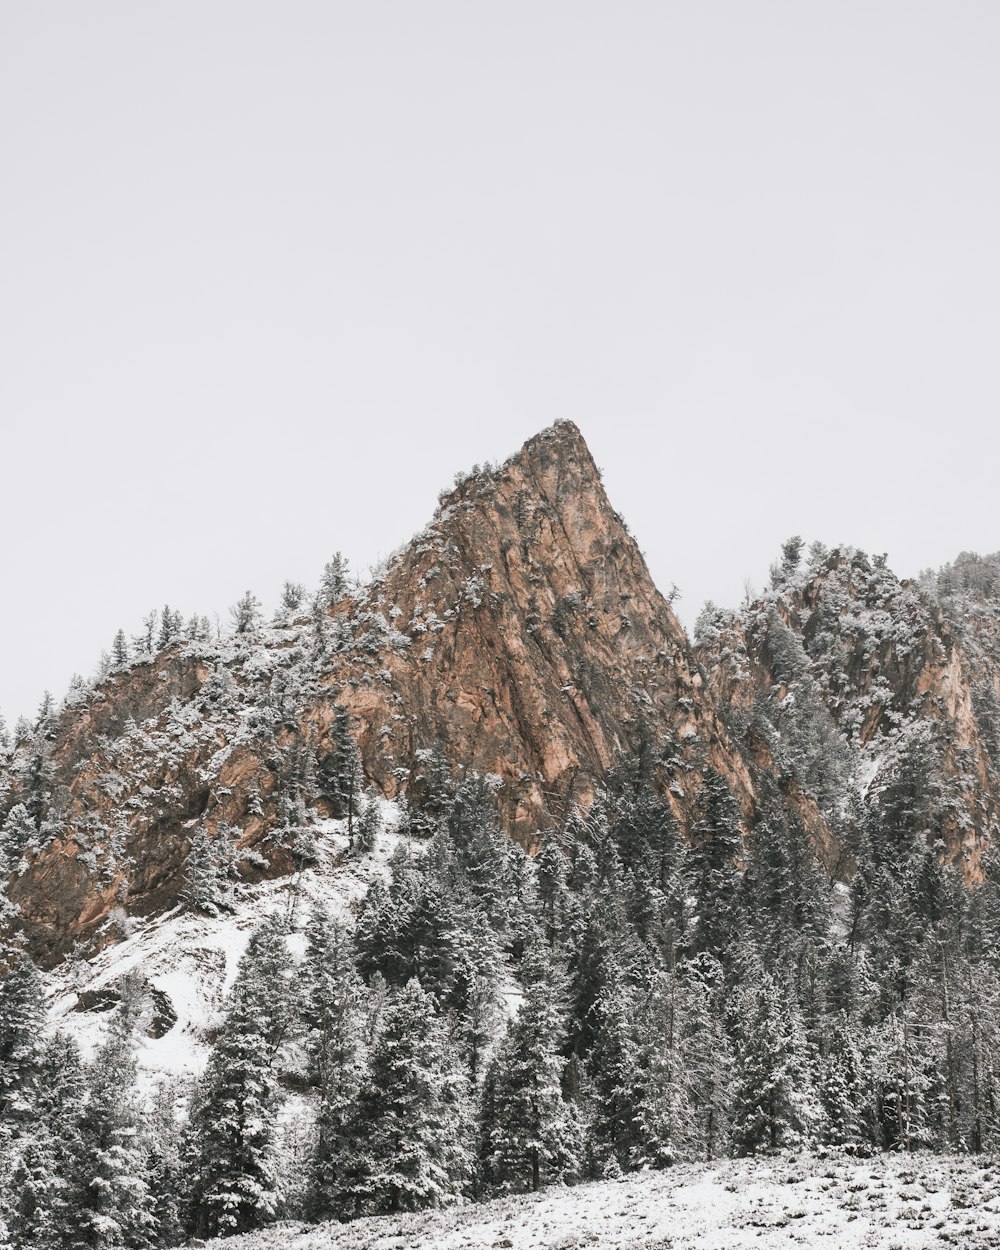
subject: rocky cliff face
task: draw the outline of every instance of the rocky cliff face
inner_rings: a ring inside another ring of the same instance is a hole
[[[649,577],[642,555],[605,495],[595,464],[577,428],[565,421],[535,438],[502,467],[476,474],[443,498],[435,521],[396,558],[348,621],[358,642],[358,622],[376,614],[398,631],[400,644],[367,656],[355,646],[325,679],[336,700],[350,708],[368,772],[389,795],[418,775],[428,752],[440,751],[448,761],[502,779],[498,795],[509,829],[526,837],[559,817],[571,778],[578,798],[617,760],[649,737],[659,753],[675,754],[689,765],[712,762],[748,805],[752,799],[752,779],[704,694],[686,635]],[[680,814],[687,810],[682,785],[673,788]]]
[[[278,875],[294,869],[296,837],[331,812],[315,776],[330,772],[347,723],[358,746],[366,780],[387,795],[419,794],[435,773],[472,770],[492,777],[502,818],[511,833],[527,843],[561,819],[571,802],[587,803],[602,773],[625,755],[642,750],[653,760],[682,822],[690,822],[701,766],[710,764],[725,776],[749,815],[755,801],[751,769],[728,737],[677,619],[653,585],[638,548],[605,495],[598,471],[576,426],[564,422],[537,436],[504,465],[475,472],[442,499],[437,514],[368,587],[325,604],[315,613],[295,609],[222,641],[179,641],[114,671],[93,690],[83,692],[18,746],[3,783],[4,811],[23,803],[35,826],[7,891],[37,954],[51,961],[77,942],[111,942],[132,915],[164,910],[177,902],[191,845],[199,831],[246,876]]]
[[[727,722],[738,741],[751,725],[771,743],[777,766],[813,797],[845,847],[866,815],[892,820],[904,813],[915,840],[938,847],[972,881],[979,879],[981,859],[1000,829],[1000,597],[988,574],[996,560],[969,557],[917,583],[898,580],[882,559],[846,548],[829,552],[816,546],[809,561],[775,569],[773,589],[739,613],[707,611],[699,623],[697,653],[718,706],[727,708]]]

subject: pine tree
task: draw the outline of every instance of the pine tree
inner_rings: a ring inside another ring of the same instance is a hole
[[[296,612],[302,605],[305,599],[305,589],[302,584],[286,580],[283,585],[280,606],[283,611],[290,614]]]
[[[855,1040],[855,1025],[843,1015],[836,1020],[825,1052],[819,1060],[818,1081],[818,1094],[823,1113],[822,1121],[824,1138],[829,1144],[857,1148],[866,1138],[866,1123],[870,1122],[867,1105],[867,1090],[863,1072],[863,1058]]]
[[[5,873],[16,872],[26,850],[37,842],[39,829],[35,820],[24,803],[17,803],[10,810],[0,829],[0,863]]]
[[[482,1156],[484,1181],[488,1189],[501,1192],[537,1191],[542,1184],[572,1177],[577,1169],[581,1147],[580,1136],[573,1110],[563,1098],[562,1080],[565,1063],[561,1053],[565,1032],[565,994],[560,977],[543,948],[536,945],[527,950],[521,971],[525,981],[524,1002],[489,1070],[484,1098],[489,1110],[484,1122]]]
[[[18,1132],[6,1134],[7,1149],[0,1152],[7,1155],[5,1170],[9,1186],[7,1207],[10,1244],[13,1250],[60,1250],[78,1243],[79,1219],[85,1173],[80,1121],[86,1086],[83,1066],[75,1042],[59,1032],[41,1048],[36,1081],[27,1089],[31,1106]],[[5,1186],[0,1178],[0,1192]]]
[[[970,932],[970,944],[973,954],[980,956],[1000,950],[1000,847],[992,844],[981,859],[983,880],[972,892],[969,905]]]
[[[35,726],[36,732],[43,736],[47,735],[52,729],[56,713],[55,699],[49,690],[44,690],[36,717]]]
[[[359,969],[368,982],[377,973],[393,984],[402,984],[413,974],[406,936],[413,899],[419,885],[417,875],[407,862],[400,861],[398,851],[391,864],[391,878],[388,886],[380,877],[375,879],[361,903],[355,927],[355,944]]]
[[[804,541],[798,534],[786,540],[782,545],[781,571],[783,580],[786,580],[794,574],[799,566],[804,545]]]
[[[668,804],[647,789],[631,800],[618,799],[615,834],[623,861],[628,865],[625,882],[626,915],[641,939],[658,950],[668,968],[673,965],[685,943],[689,921],[691,886],[688,876],[687,849]]]
[[[394,1212],[442,1205],[457,1198],[467,1184],[470,1162],[466,1142],[464,1082],[449,1059],[445,1030],[435,1014],[433,1001],[415,978],[388,1000],[371,1053],[368,1070],[359,1098],[354,1134],[366,1143],[361,1175],[355,1183],[355,1195],[365,1210]]]
[[[136,1096],[137,1063],[135,1056],[132,1013],[124,1003],[113,1019],[106,1038],[87,1071],[87,1099],[81,1123],[84,1176],[83,1196],[79,1217],[85,1245],[106,1250],[143,1250],[155,1241],[155,1224],[147,1176],[143,1118]]]
[[[793,922],[793,891],[786,833],[777,817],[760,821],[750,834],[747,866],[739,886],[743,913],[747,918],[752,936],[768,965],[787,957],[792,942]]]
[[[126,636],[123,630],[119,629],[116,634],[113,642],[111,656],[112,663],[115,668],[122,668],[127,667],[130,661],[130,651]]]
[[[38,1093],[44,1007],[37,971],[25,955],[9,942],[0,946],[0,1227],[6,1225],[7,1236],[13,1236],[17,1228],[37,1224],[43,1237],[47,1236],[44,1219],[34,1221],[35,1195],[48,1183],[48,1178],[38,1174],[42,1165],[37,1157],[39,1142],[35,1135],[35,1100]],[[26,1208],[26,1219],[21,1219],[21,1204]]]
[[[185,1179],[181,1150],[181,1132],[176,1113],[174,1092],[167,1084],[158,1087],[153,1101],[148,1125],[147,1180],[156,1235],[155,1244],[160,1247],[172,1247],[180,1244],[184,1236],[183,1218]]]
[[[261,616],[261,604],[252,591],[248,590],[235,605],[230,608],[230,613],[235,633],[240,636],[252,634],[260,624]]]
[[[157,625],[160,615],[156,609],[151,609],[143,619],[143,633],[135,639],[135,651],[153,655]]]
[[[603,1163],[614,1161],[621,1170],[637,1165],[642,1155],[641,1130],[642,1088],[639,1070],[640,1041],[636,1031],[636,999],[627,989],[616,968],[600,992],[594,1010],[595,1021],[594,1040],[588,1059],[588,1067],[595,1095],[592,1122],[592,1137]]]
[[[501,831],[497,819],[493,789],[485,779],[474,775],[464,778],[459,786],[447,817],[446,827],[455,856],[455,864],[472,898],[488,914],[491,924],[500,932],[506,932],[515,921],[518,887],[518,856],[523,857],[525,853]]]
[[[164,605],[160,617],[159,630],[156,642],[157,649],[161,650],[170,644],[174,636],[174,614],[168,605]]]
[[[568,860],[555,835],[550,833],[544,839],[535,860],[539,903],[546,939],[551,946],[564,935],[571,916],[570,894],[567,883]]]
[[[192,1226],[201,1235],[226,1235],[253,1230],[274,1218],[280,1198],[274,1161],[275,1118],[278,1100],[275,1060],[291,1022],[287,953],[281,928],[271,919],[256,930],[240,964],[219,1038],[212,1050],[191,1112],[190,1129],[192,1164]]]
[[[323,571],[318,598],[324,609],[329,609],[336,605],[343,597],[346,592],[349,569],[348,562],[338,551],[326,564]]]
[[[901,1012],[884,1019],[874,1031],[867,1049],[868,1070],[876,1106],[876,1124],[881,1148],[908,1151],[931,1147],[934,1143],[932,1118],[934,1113],[933,1089],[937,1065],[933,1032],[910,1020]]]
[[[734,1042],[736,1069],[733,1108],[733,1137],[738,1153],[749,1154],[762,1149],[777,1149],[811,1140],[818,1126],[819,1117],[806,1038],[795,1000],[769,972],[749,964],[734,999]]]
[[[690,860],[696,907],[693,929],[693,950],[722,957],[736,935],[738,923],[739,864],[743,848],[738,806],[725,780],[712,769],[705,769],[699,817],[692,830],[694,845]]]
[[[641,1094],[639,1118],[641,1146],[637,1161],[657,1168],[679,1161],[715,1158],[725,1153],[729,1144],[729,1118],[733,1077],[733,1054],[723,1025],[721,1003],[724,970],[711,956],[701,956],[657,977],[641,1017],[639,1067]]]
[[[748,861],[740,886],[741,913],[749,928],[749,934],[766,964],[772,966],[799,959],[810,944],[825,944],[830,922],[830,907],[826,885],[822,879],[813,848],[800,820],[792,813],[773,809],[755,827],[750,837]]]
[[[328,803],[331,815],[336,819],[352,818],[358,814],[363,785],[363,778],[358,750],[350,728],[350,717],[346,708],[337,704],[333,710],[333,716],[328,735],[329,747],[316,758],[316,784],[319,795]]]
[[[649,952],[638,939],[625,918],[623,900],[615,886],[602,888],[599,881],[594,883],[594,898],[589,901],[589,913],[574,943],[570,965],[570,989],[572,1012],[569,1032],[572,1051],[583,1059],[588,1055],[594,1043],[599,1020],[598,1003],[610,986],[622,977],[636,984],[648,968]]]
[[[2,1186],[5,1191],[0,1198],[0,1208],[5,1216],[0,1222],[0,1244],[11,1250],[61,1250],[67,1243],[57,1222],[56,1203],[59,1181],[54,1172],[50,1143],[40,1126],[40,1130],[0,1149],[0,1164],[3,1170]]]
[[[485,993],[495,982],[499,957],[497,937],[483,908],[471,897],[445,832],[438,831],[425,856],[418,860],[402,853],[393,858],[388,888],[380,881],[374,882],[359,912],[355,936],[360,972],[367,978],[378,972],[392,985],[400,987],[416,976],[441,1010],[453,1011],[460,1021],[466,1021],[471,995]]]
[[[43,1041],[45,1010],[41,986],[37,971],[30,959],[10,943],[0,946],[0,1085],[0,1124],[10,1126],[22,1123],[32,1114],[32,1096],[36,1085]]]
[[[408,812],[408,828],[412,835],[430,837],[447,818],[454,802],[455,791],[451,764],[439,748],[417,750],[410,774],[407,790]]]
[[[374,851],[378,837],[382,829],[382,818],[380,808],[376,797],[373,793],[368,795],[356,826],[356,834],[355,849],[359,855],[366,855]]]
[[[319,1091],[320,1105],[317,1117],[317,1137],[309,1206],[317,1216],[345,1217],[353,1212],[352,1186],[357,1182],[356,1159],[364,1144],[355,1137],[355,1124],[364,1056],[362,999],[363,985],[356,971],[352,945],[346,928],[322,906],[316,906],[309,921],[303,970],[303,1010],[311,1078]]]
[[[204,827],[199,825],[192,839],[184,871],[184,880],[180,896],[185,905],[192,910],[211,916],[217,915],[225,907],[226,890],[221,867],[217,858],[215,842],[209,838]]]

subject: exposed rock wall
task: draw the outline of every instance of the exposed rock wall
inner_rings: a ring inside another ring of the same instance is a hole
[[[788,571],[771,591],[739,613],[717,613],[703,618],[698,656],[717,704],[739,712],[745,722],[757,716],[775,728],[780,766],[819,776],[823,766],[839,776],[832,796],[842,810],[847,803],[878,805],[882,794],[912,770],[927,794],[913,796],[914,835],[930,844],[942,843],[946,857],[959,864],[970,882],[979,879],[981,857],[1000,827],[1000,601],[968,595],[937,596],[933,588],[898,579],[882,560],[850,549],[818,552],[806,567]],[[810,771],[808,759],[795,759],[797,745],[802,756],[819,749],[824,755]]]
[[[374,659],[387,676],[374,682],[354,651],[329,674],[337,699],[350,709],[358,728],[367,771],[391,794],[409,777],[421,752],[439,747],[450,761],[504,779],[500,796],[510,830],[526,836],[549,822],[574,774],[581,793],[646,733],[693,764],[710,762],[725,775],[746,806],[752,804],[753,780],[705,695],[687,638],[665,600],[653,585],[641,553],[607,498],[590,453],[576,427],[566,421],[539,435],[499,469],[474,476],[444,498],[434,522],[395,559],[361,609],[382,613],[409,642]]]
[[[638,547],[609,502],[589,450],[574,424],[561,423],[537,436],[503,466],[474,473],[442,499],[437,514],[365,591],[347,594],[318,620],[286,613],[268,627],[217,644],[181,643],[113,675],[85,699],[64,710],[38,745],[24,744],[8,780],[6,807],[27,796],[28,757],[36,747],[45,755],[40,848],[27,853],[9,891],[38,955],[54,959],[77,940],[110,942],[131,915],[164,909],[176,903],[193,834],[200,827],[249,875],[286,873],[295,866],[287,832],[289,791],[301,782],[302,759],[321,759],[331,751],[339,708],[347,708],[368,781],[390,796],[419,788],[433,764],[493,775],[505,827],[526,843],[560,819],[569,801],[586,803],[603,772],[642,742],[661,762],[661,777],[682,822],[690,822],[702,765],[710,764],[726,777],[749,816],[755,800],[751,770],[722,725],[679,623],[653,584]]]

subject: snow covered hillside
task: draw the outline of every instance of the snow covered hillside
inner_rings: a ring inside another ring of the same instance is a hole
[[[314,903],[323,902],[336,914],[346,915],[365,894],[373,877],[387,874],[390,857],[405,839],[394,832],[399,814],[395,804],[379,799],[383,824],[373,854],[363,857],[347,857],[346,821],[327,821],[314,829],[318,861],[297,876],[234,886],[227,909],[212,917],[179,906],[159,917],[129,919],[130,934],[89,961],[67,960],[45,978],[52,1021],[75,1037],[86,1055],[93,1055],[103,1038],[124,981],[132,976],[150,997],[146,1035],[140,1038],[139,1063],[146,1084],[157,1084],[164,1078],[196,1077],[203,1069],[213,1037],[221,1023],[226,996],[252,930],[266,917],[275,913],[290,917],[293,931],[305,924]],[[293,950],[300,939],[295,931],[289,940]]]
[[[635,1174],[625,1178],[440,1211],[313,1226],[283,1224],[255,1234],[207,1243],[224,1250],[443,1250],[582,1250],[587,1247],[611,1250],[780,1250],[786,1247],[879,1248],[886,1250],[920,1250],[951,1245],[967,1250],[995,1250],[1000,1241],[1000,1167],[969,1158],[922,1155],[885,1155],[863,1160],[832,1154],[734,1160]]]

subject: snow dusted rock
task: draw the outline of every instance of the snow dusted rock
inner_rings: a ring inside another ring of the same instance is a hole
[[[418,798],[440,770],[490,775],[505,828],[526,843],[562,818],[570,799],[586,803],[606,769],[647,741],[663,761],[660,780],[683,823],[691,819],[701,765],[709,763],[727,778],[748,816],[754,807],[754,783],[746,761],[730,741],[675,615],[653,584],[639,549],[605,494],[599,472],[576,426],[563,421],[535,437],[501,467],[478,470],[445,495],[434,518],[365,589],[345,592],[318,612],[283,610],[270,624],[218,639],[171,642],[113,670],[93,691],[75,695],[33,741],[21,743],[1,788],[9,806],[23,799],[42,805],[40,835],[20,863],[8,889],[35,957],[52,964],[80,941],[91,951],[125,937],[133,920],[171,910],[182,893],[191,846],[200,835],[248,881],[285,877],[296,870],[295,834],[287,815],[305,789],[307,810],[295,819],[308,825],[335,814],[309,783],[336,755],[345,725],[356,740],[367,781],[390,799],[405,791]]]
[[[386,877],[390,858],[404,840],[393,831],[399,813],[391,802],[382,802],[383,830],[372,853],[364,857],[347,857],[346,822],[326,822],[317,862],[293,877],[237,885],[225,909],[212,917],[176,907],[161,915],[138,919],[128,934],[87,961],[67,960],[45,975],[52,1021],[76,1038],[86,1055],[93,1055],[105,1034],[108,1021],[125,992],[146,1000],[138,1057],[142,1079],[147,1086],[197,1077],[202,1070],[221,1022],[226,996],[252,931],[268,914],[289,917],[292,931],[288,939],[294,955],[302,955],[301,931],[315,903],[323,903],[336,915],[349,916],[375,876]]]
[[[599,472],[577,427],[562,421],[534,437],[504,465],[477,469],[442,497],[434,519],[363,589],[336,583],[316,609],[285,607],[268,624],[254,623],[253,600],[243,605],[246,630],[214,638],[208,629],[133,648],[94,688],[78,687],[0,766],[0,813],[22,812],[30,835],[8,881],[8,898],[34,958],[51,967],[78,944],[87,955],[128,937],[136,923],[172,911],[184,895],[194,848],[246,884],[289,878],[325,820],[342,814],[316,777],[339,769],[346,738],[356,743],[365,783],[383,796],[419,799],[448,776],[471,770],[490,777],[505,830],[528,845],[563,820],[572,802],[587,804],[608,768],[643,751],[684,830],[696,820],[703,767],[719,772],[734,792],[747,828],[776,796],[812,835],[831,880],[850,880],[862,806],[912,782],[923,790],[920,826],[976,881],[984,849],[1000,826],[1000,611],[992,564],[968,559],[919,587],[896,579],[880,557],[818,549],[805,564],[794,550],[773,589],[738,613],[707,613],[694,649],[651,579],[638,547],[604,492]]]
[[[708,609],[699,622],[697,654],[718,704],[729,709],[727,723],[750,727],[749,736],[767,739],[780,769],[792,775],[792,786],[816,802],[828,828],[848,828],[852,800],[884,808],[886,795],[895,786],[908,785],[930,844],[938,841],[971,882],[981,878],[980,860],[1000,828],[1000,606],[995,585],[997,558],[966,555],[936,574],[923,574],[919,583],[899,579],[880,558],[845,547],[829,551],[815,544],[809,559],[792,568],[774,570],[776,585],[736,613]],[[835,874],[848,872],[843,837],[828,842],[827,859]]]

